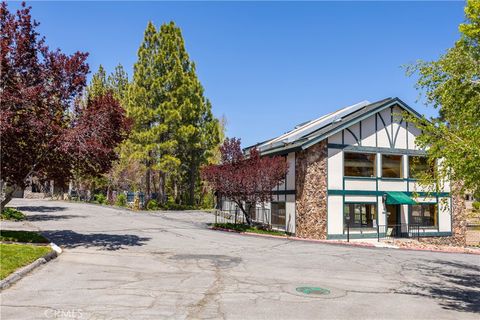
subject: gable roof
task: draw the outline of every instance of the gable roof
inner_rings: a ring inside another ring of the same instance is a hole
[[[392,106],[397,105],[407,111],[420,118],[423,116],[421,115],[397,97],[393,98],[388,98],[372,103],[365,101],[343,108],[323,116],[314,120],[303,123],[297,126],[292,130],[275,138],[261,142],[255,145],[245,148],[246,152],[255,146],[263,154],[282,154],[305,149],[360,121],[365,119],[374,114]]]

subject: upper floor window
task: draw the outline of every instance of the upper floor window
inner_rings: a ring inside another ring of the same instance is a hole
[[[409,156],[409,177],[412,178],[420,178],[423,174],[428,173],[432,174],[435,170],[433,165],[429,163],[427,157],[423,156]]]
[[[376,157],[375,154],[360,153],[350,152],[344,152],[344,176],[369,177],[375,177],[376,173],[376,168],[375,161]]]
[[[399,155],[382,155],[382,177],[389,178],[403,178],[402,161],[403,156]]]

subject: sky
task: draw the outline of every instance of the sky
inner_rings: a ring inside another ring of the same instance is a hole
[[[415,87],[415,79],[407,77],[403,67],[420,59],[435,60],[459,38],[458,25],[464,21],[463,2],[280,2],[63,2],[50,2],[26,2],[32,6],[32,16],[41,23],[38,29],[51,48],[58,48],[67,53],[78,51],[89,52],[88,62],[92,71],[96,71],[101,63],[110,73],[119,62],[125,67],[131,77],[145,27],[150,20],[157,26],[172,20],[181,28],[190,57],[196,64],[198,76],[205,89],[205,95],[212,101],[214,115],[227,119],[227,136],[241,138],[244,147],[282,134],[298,124],[363,100],[375,101],[388,97],[398,97],[421,113],[431,116],[436,114],[436,110],[424,106]],[[18,7],[19,3],[10,3],[12,9]]]

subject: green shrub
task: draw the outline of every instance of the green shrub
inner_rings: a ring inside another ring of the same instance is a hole
[[[168,210],[194,210],[199,209],[199,208],[195,206],[179,204],[170,202],[166,202],[162,207],[163,209]]]
[[[107,199],[105,195],[100,193],[95,195],[94,196],[94,201],[97,203],[101,204],[105,204],[107,203]]]
[[[127,198],[125,194],[122,193],[118,195],[115,202],[115,205],[119,206],[124,207],[127,205]]]
[[[157,210],[159,208],[158,203],[155,199],[150,199],[147,203],[146,207],[148,211],[149,210]]]
[[[214,192],[207,192],[202,199],[201,208],[206,209],[213,209],[215,206],[215,197],[213,193]]]
[[[474,201],[472,205],[475,211],[480,211],[480,202],[478,201]]]
[[[20,221],[25,219],[26,217],[23,213],[13,208],[7,207],[1,212],[1,219],[8,220]]]
[[[36,232],[28,231],[6,230],[0,230],[0,241],[18,242],[27,243],[49,243],[49,240],[47,239],[43,236]]]

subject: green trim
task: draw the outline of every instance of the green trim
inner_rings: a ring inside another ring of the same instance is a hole
[[[384,120],[380,112],[384,110],[381,110],[377,113],[383,125],[383,130],[384,128],[387,134],[387,137],[391,148],[393,148],[393,146],[392,139],[391,139],[389,131],[385,121]],[[390,109],[391,111],[391,106]],[[391,112],[390,113],[391,115]],[[393,120],[392,121],[393,123]]]
[[[422,116],[398,98],[394,98],[375,108],[359,117],[350,120],[345,122],[340,126],[324,134],[310,140],[303,144],[302,145],[302,149],[305,149],[325,139],[332,135],[337,133],[346,128],[358,122],[366,119],[374,114],[386,109],[394,105],[399,105],[419,118],[422,118]]]
[[[441,232],[438,231],[434,232],[430,232],[426,231],[424,232],[420,232],[420,237],[437,237],[448,236],[452,236],[452,232],[447,231]]]
[[[361,145],[361,140],[359,140],[359,138],[354,134],[352,130],[349,129],[351,128],[347,128],[344,130],[347,130],[352,136],[356,142],[357,144]]]
[[[408,178],[396,178],[384,177],[380,177],[379,180],[384,181],[398,182],[402,182],[409,181]]]
[[[328,189],[328,194],[331,195],[360,195],[383,196],[387,191],[381,191],[359,190],[344,190],[332,189]],[[443,197],[450,197],[450,193],[448,192],[434,192],[430,193],[426,192],[413,192],[399,191],[408,195],[409,196],[416,194],[420,197],[436,197],[434,196]]]
[[[273,193],[271,194],[276,195],[287,195],[296,194],[296,190],[275,190],[271,192]]]
[[[285,148],[283,145],[282,147],[273,149],[272,150],[268,150],[261,152],[261,156],[266,155],[272,156],[289,154],[289,153],[301,151],[302,150],[301,146],[297,146],[289,147]]]
[[[366,233],[352,233],[352,231],[356,231],[353,227],[349,230],[351,231],[349,235],[350,239],[354,239],[373,238],[377,238],[377,232],[375,231],[370,232]],[[327,240],[338,240],[347,239],[347,234],[327,234]],[[382,234],[380,234],[380,237],[382,237]]]
[[[395,146],[398,136],[399,132],[402,127],[403,120],[403,116],[400,120],[399,124],[398,122],[398,127],[394,137],[394,143],[393,145]],[[392,124],[393,126],[393,121]]]
[[[378,179],[375,177],[370,177],[354,176],[345,176],[344,179],[347,180],[369,180],[373,181]]]
[[[417,202],[415,201],[408,195],[404,192],[386,192],[387,197],[385,201],[386,205],[402,205],[406,204],[411,205],[417,204]]]
[[[377,200],[367,201],[351,200],[353,201],[346,200],[345,199],[344,204],[377,204]]]
[[[427,154],[426,151],[422,150],[396,149],[398,148],[375,147],[362,146],[358,146],[343,144],[339,144],[329,143],[327,148],[336,149],[340,149],[348,151],[356,152],[375,153],[387,154],[402,155],[407,155],[424,156]]]
[[[426,231],[428,232],[422,232],[420,233],[420,237],[441,237],[452,236],[452,232],[430,232]],[[373,233],[350,233],[349,237],[351,238],[349,239],[377,238],[377,233],[375,232]],[[345,234],[327,234],[327,240],[340,240],[347,239],[347,235]],[[380,238],[384,238],[385,237],[385,233],[380,233]],[[351,231],[353,230],[355,229],[351,229]]]

